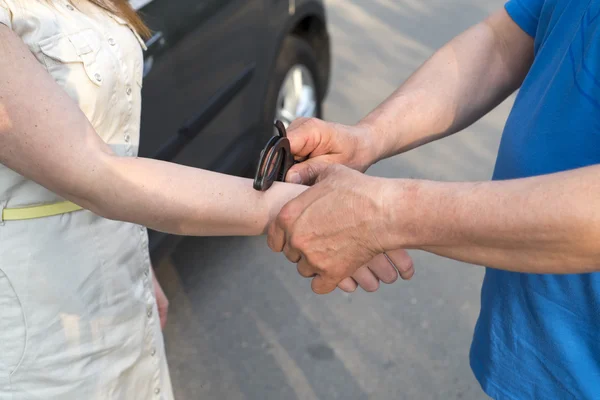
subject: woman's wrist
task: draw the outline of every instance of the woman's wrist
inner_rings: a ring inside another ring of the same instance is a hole
[[[281,209],[290,201],[295,198],[308,189],[308,186],[279,182],[275,182],[271,188],[262,194],[266,205],[267,213],[265,217],[265,221],[264,228],[262,233],[265,234],[269,226],[277,217]]]

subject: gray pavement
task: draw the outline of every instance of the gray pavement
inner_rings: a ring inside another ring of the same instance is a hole
[[[468,367],[468,353],[472,332],[479,310],[479,291],[483,269],[413,251],[417,272],[414,280],[382,287],[376,295],[360,292],[350,295],[338,292],[322,297],[312,294],[308,281],[298,277],[294,265],[287,263],[282,255],[270,253],[263,238],[199,238],[184,240],[171,259],[159,268],[159,276],[171,301],[170,320],[165,333],[173,384],[178,399],[246,399],[251,400],[378,399],[486,399]],[[327,119],[348,123],[355,122],[386,97],[439,46],[504,3],[496,0],[328,0],[334,57],[332,88],[325,109]],[[490,178],[502,128],[510,106],[510,100],[465,132],[378,164],[368,172],[373,175],[448,180],[485,180]]]

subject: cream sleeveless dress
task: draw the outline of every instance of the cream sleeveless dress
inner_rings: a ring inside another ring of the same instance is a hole
[[[153,288],[146,229],[142,226],[104,219],[85,210],[33,220],[0,221],[0,400],[63,399],[87,400],[104,399],[173,399]],[[83,1],[70,3],[65,0],[0,0],[0,21],[22,39],[40,63],[81,109],[103,139],[121,156],[136,156],[138,152],[144,43],[125,21]],[[63,201],[51,192],[0,164],[0,209]]]

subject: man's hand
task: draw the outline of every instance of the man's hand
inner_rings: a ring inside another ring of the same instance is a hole
[[[283,251],[290,261],[298,264],[298,272],[305,277],[314,277],[312,284],[313,291],[322,294],[331,292],[346,278],[354,275],[360,267],[366,265],[377,256],[376,263],[389,262],[382,253],[386,252],[384,245],[388,239],[387,225],[389,220],[384,208],[385,180],[373,178],[339,165],[330,165],[317,177],[315,185],[284,206],[275,222],[269,228],[268,242],[271,249],[278,252]],[[393,252],[391,258],[405,279],[412,277],[412,263],[407,255],[401,252]]]
[[[288,135],[291,145],[291,150],[297,160],[306,160],[291,168],[286,180],[291,183],[314,184],[318,176],[331,165],[341,164],[364,173],[374,161],[373,140],[370,128],[365,125],[349,126],[327,122],[318,119],[300,118],[292,122],[288,130]],[[369,292],[375,292],[379,287],[379,281],[389,284],[396,282],[399,272],[401,279],[411,279],[414,273],[412,258],[403,250],[393,250],[386,255],[379,254],[364,266],[358,269],[352,276],[341,281],[337,287],[346,292],[354,292],[358,286]]]
[[[287,182],[308,185],[312,185],[322,171],[332,164],[341,164],[364,173],[374,161],[374,147],[372,142],[373,138],[370,129],[365,125],[349,126],[327,122],[317,119],[300,118],[292,122],[288,130],[288,135],[291,146],[291,151],[297,160],[307,160],[292,167],[286,177]]]
[[[154,273],[152,273],[153,283],[154,290],[157,303],[157,306],[159,314],[161,329],[164,329],[165,325],[166,325],[169,305],[169,301],[167,298]]]

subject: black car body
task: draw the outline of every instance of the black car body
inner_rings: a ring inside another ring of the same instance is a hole
[[[276,116],[277,103],[283,101],[278,94],[289,70],[295,65],[304,65],[303,71],[308,71],[314,83],[316,106],[311,115],[319,116],[322,102],[328,89],[330,66],[330,48],[324,3],[317,0],[132,0],[132,5],[137,8],[153,32],[153,36],[147,43],[144,71],[140,155],[230,174],[246,174],[259,154],[260,148],[273,133],[272,124]],[[169,236],[150,231],[152,258],[161,257],[169,246],[163,246]]]

